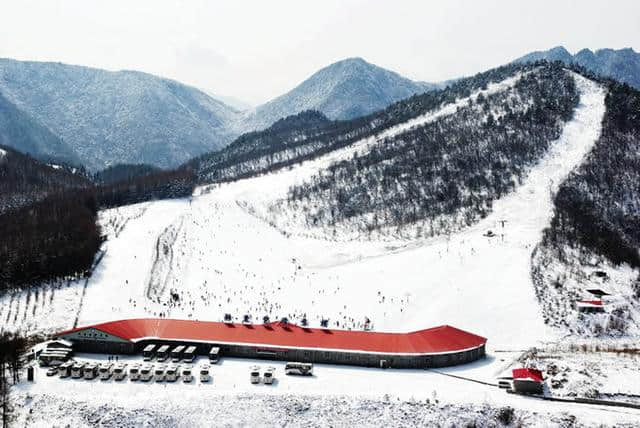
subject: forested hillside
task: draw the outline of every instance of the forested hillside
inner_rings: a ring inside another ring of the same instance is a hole
[[[83,169],[61,165],[48,165],[4,146],[0,146],[0,238],[0,294],[9,289],[36,286],[46,281],[85,274],[89,271],[101,244],[101,232],[97,222],[97,210],[157,199],[191,196],[196,181],[195,176],[188,170],[153,171],[146,174],[113,179],[108,183],[94,185]]]
[[[79,160],[71,148],[62,141],[58,136],[53,134],[48,128],[20,109],[6,98],[0,89],[0,145],[8,146],[23,153],[27,153],[43,161],[63,162],[79,164]]]
[[[94,181],[99,184],[109,184],[121,181],[130,180],[157,172],[159,169],[151,165],[141,164],[118,164],[109,167],[94,174]]]
[[[29,156],[18,152],[6,146],[0,146],[0,214],[8,210],[21,207],[42,199],[49,195],[66,189],[87,187],[91,182],[81,169],[62,165],[52,166],[41,162]]]
[[[308,226],[333,229],[343,227],[367,232],[394,229],[400,230],[407,226],[421,225],[422,229],[415,232],[417,236],[432,236],[451,232],[462,227],[471,225],[491,211],[492,202],[511,192],[547,149],[552,141],[558,138],[565,122],[570,119],[579,99],[573,77],[558,65],[540,68],[522,76],[511,89],[486,96],[480,95],[452,114],[395,136],[382,139],[366,151],[332,165],[306,182],[291,188],[287,203],[280,208],[305,213]]]
[[[330,65],[321,69],[290,91],[246,113],[237,125],[240,132],[265,129],[279,119],[306,110],[318,110],[332,120],[347,120],[366,115],[385,108],[391,104],[415,94],[420,94],[431,90],[438,89],[441,85],[422,82],[415,82],[396,73],[371,64],[360,58],[349,58]]]
[[[434,91],[410,97],[370,115],[346,121],[330,121],[324,120],[314,121],[311,126],[307,123],[310,113],[306,112],[285,121],[290,131],[269,129],[262,132],[245,134],[221,151],[202,156],[189,164],[203,182],[226,181],[262,173],[300,162],[332,151],[381,132],[395,125],[402,123],[457,100],[470,95],[472,91],[487,87],[491,83],[499,82],[520,71],[532,69],[533,65],[523,65],[513,64],[484,72],[469,78],[459,80],[445,90]],[[302,127],[296,124],[303,120]]]
[[[635,270],[640,267],[640,92],[624,84],[609,81],[602,135],[581,167],[562,184],[555,198],[555,214],[533,256],[532,273],[537,294],[542,304],[545,321],[551,325],[564,327],[575,333],[596,335],[607,334],[624,334],[633,323],[640,323],[632,314],[640,311],[640,278]],[[595,280],[607,292],[614,295],[613,307],[608,313],[588,318],[577,313],[573,307],[575,300],[590,298],[586,288],[592,287]]]
[[[89,170],[95,171],[117,163],[146,163],[162,167],[174,167],[197,155],[223,147],[232,139],[232,132],[227,128],[231,121],[237,118],[238,112],[195,88],[167,79],[135,71],[112,72],[98,69],[50,62],[35,62],[0,59],[0,91],[7,99],[62,139]]]

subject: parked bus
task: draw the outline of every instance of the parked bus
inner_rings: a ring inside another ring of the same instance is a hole
[[[115,381],[119,381],[123,380],[126,376],[126,364],[122,363],[117,363],[113,370],[113,374]]]
[[[183,360],[188,363],[192,363],[194,361],[195,357],[196,346],[189,346],[185,351],[184,353]]]
[[[212,347],[209,353],[209,359],[210,363],[215,364],[217,363],[219,359],[219,355],[220,349],[219,347]]]
[[[211,378],[209,369],[210,369],[209,365],[205,364],[201,366],[200,371],[200,381],[203,382],[208,382]]]
[[[176,347],[171,351],[171,357],[173,362],[177,363],[178,362],[182,359],[182,355],[185,348],[185,346],[184,345],[180,345]]]
[[[82,378],[84,373],[84,369],[85,363],[83,362],[76,362],[72,365],[71,372],[71,377],[77,379]]]
[[[153,375],[153,366],[149,364],[146,364],[141,367],[140,372],[140,377],[139,375],[140,380],[146,382],[150,380]]]
[[[98,369],[99,377],[102,380],[107,380],[111,377],[113,364],[111,363],[103,363],[101,364],[100,364]]]
[[[192,381],[193,379],[192,365],[187,365],[183,368],[182,373],[182,377],[183,381],[188,383]]]
[[[140,365],[136,363],[131,366],[129,370],[129,377],[131,381],[136,381],[140,379],[140,374],[141,376],[140,369]]]
[[[162,345],[157,351],[156,355],[157,361],[162,362],[166,361],[169,356],[169,345]]]
[[[306,375],[311,376],[313,373],[313,364],[309,363],[292,362],[288,362],[285,367],[285,374],[290,375]]]
[[[275,378],[274,374],[275,372],[275,368],[273,367],[268,367],[264,373],[263,376],[263,380],[264,384],[273,384],[273,382]]]
[[[96,377],[98,373],[98,364],[96,363],[90,362],[85,365],[83,371],[84,379],[90,380],[96,378]]]
[[[155,366],[154,374],[154,378],[156,382],[163,382],[165,379],[165,375],[166,365],[162,364]]]
[[[261,378],[260,375],[260,367],[258,366],[252,366],[250,369],[250,381],[252,384],[256,384],[260,383]]]
[[[68,361],[59,366],[58,371],[60,378],[66,378],[70,376],[71,374],[71,369],[74,364],[74,362],[72,361]]]
[[[175,382],[179,376],[180,370],[179,366],[177,366],[173,364],[172,364],[167,367],[165,378],[167,382]]]
[[[143,361],[148,362],[146,361],[151,361],[154,357],[155,355],[156,345],[152,344],[149,344],[144,348],[143,353]]]
[[[40,366],[58,366],[64,363],[70,358],[71,352],[70,350],[56,349],[49,349],[44,351],[40,354],[38,358]]]

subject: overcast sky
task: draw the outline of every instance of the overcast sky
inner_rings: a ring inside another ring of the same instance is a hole
[[[328,0],[316,1],[176,1],[104,0],[52,1],[4,0],[0,11],[0,57],[54,61],[111,69],[134,69],[168,77],[208,90],[258,104],[289,90],[320,68],[343,58],[357,56],[416,80],[437,81],[477,72],[502,64],[533,50],[547,49],[561,44],[573,53],[582,48],[629,47],[640,50],[640,1],[452,1],[395,1]]]

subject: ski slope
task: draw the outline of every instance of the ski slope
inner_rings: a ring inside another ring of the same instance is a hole
[[[79,319],[82,324],[116,318],[148,316],[218,320],[228,312],[239,318],[248,312],[259,323],[265,314],[273,319],[286,316],[295,321],[305,313],[313,325],[328,316],[333,328],[360,328],[365,317],[370,317],[376,330],[408,331],[444,324],[450,324],[486,336],[492,346],[526,346],[551,337],[543,323],[530,280],[530,254],[552,214],[551,195],[554,189],[581,160],[599,136],[604,107],[604,92],[597,84],[574,74],[581,96],[575,114],[549,152],[530,173],[522,186],[495,204],[493,213],[476,225],[458,234],[418,243],[358,242],[341,243],[301,237],[293,230],[287,236],[265,223],[258,214],[286,192],[289,186],[339,158],[335,153],[280,172],[210,188],[189,200],[161,201],[149,204],[143,216],[130,221],[118,238],[109,240],[106,255],[89,282]],[[490,239],[482,235],[491,229],[498,235]]]
[[[267,314],[272,320],[286,316],[295,322],[305,314],[313,326],[326,316],[334,328],[361,328],[366,316],[378,331],[408,331],[448,324],[488,337],[490,348],[529,346],[554,336],[544,325],[530,279],[530,255],[552,213],[551,192],[577,166],[599,136],[604,109],[604,90],[595,83],[574,73],[581,98],[573,119],[566,124],[561,136],[518,189],[494,204],[494,212],[482,221],[458,234],[419,242],[393,241],[339,242],[303,237],[303,230],[292,229],[285,235],[263,220],[270,205],[287,193],[288,188],[363,146],[349,148],[264,176],[199,189],[192,198],[145,203],[103,212],[100,219],[109,236],[103,258],[87,282],[67,283],[44,310],[23,294],[3,297],[0,318],[9,320],[3,328],[36,331],[39,325],[48,331],[95,322],[128,317],[158,316],[219,321],[226,312],[238,319],[249,313],[257,323]],[[507,90],[516,81],[512,79],[489,87],[487,91]],[[424,121],[455,110],[449,105],[419,120]],[[498,235],[492,238],[483,236],[489,228]],[[409,123],[395,128],[394,133],[410,127]]]

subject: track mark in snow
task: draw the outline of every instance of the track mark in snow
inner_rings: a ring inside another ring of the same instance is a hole
[[[157,238],[154,251],[153,263],[150,271],[147,283],[146,296],[150,299],[155,300],[161,297],[166,292],[167,286],[176,281],[180,276],[183,264],[180,261],[183,257],[175,253],[178,241],[181,235],[185,234],[185,221],[192,221],[191,216],[186,214],[180,216],[177,221],[172,223],[166,228],[162,232]]]

